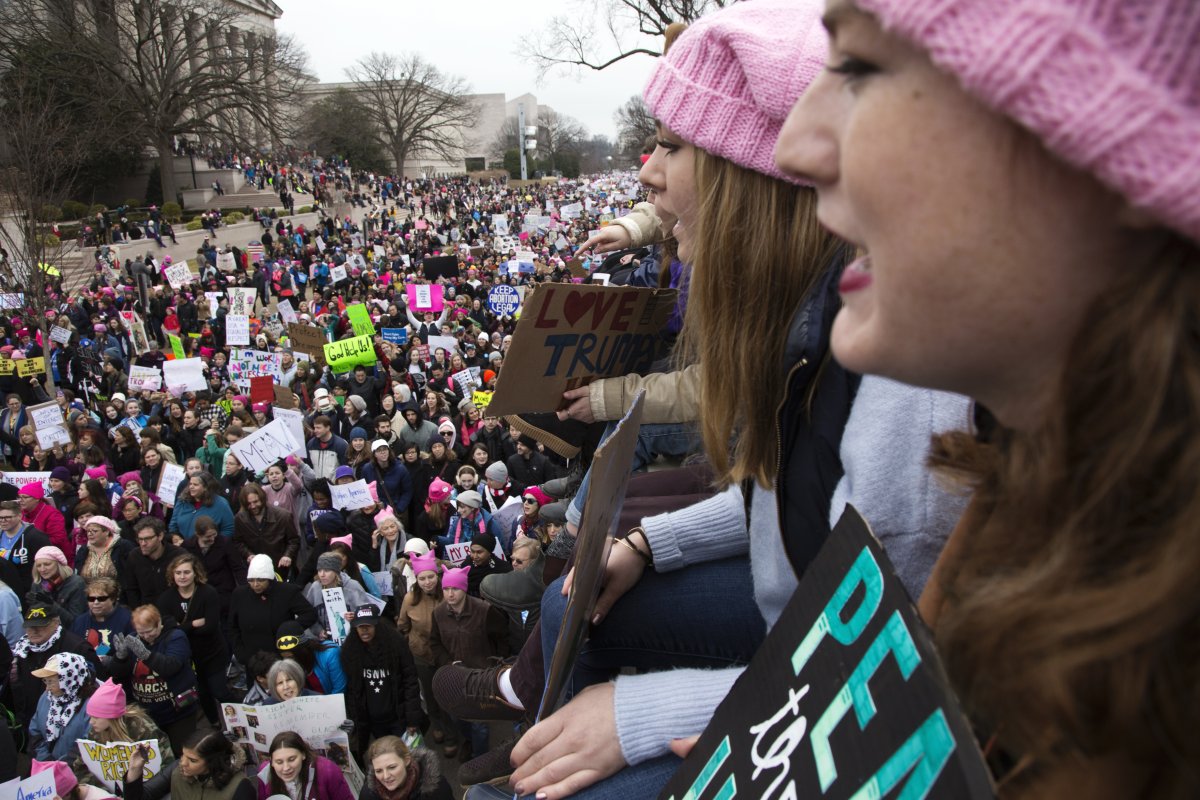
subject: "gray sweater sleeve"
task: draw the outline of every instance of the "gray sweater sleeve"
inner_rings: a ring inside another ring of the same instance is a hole
[[[745,668],[733,667],[717,670],[681,669],[640,675],[620,676],[615,680],[614,709],[618,738],[626,763],[633,765],[668,753],[670,740],[697,735],[705,729],[717,709]],[[679,702],[686,697],[688,702]]]
[[[749,538],[742,492],[738,486],[734,485],[719,494],[680,510],[643,518],[642,523],[653,556],[656,572],[674,571],[690,565],[746,554],[749,550]]]

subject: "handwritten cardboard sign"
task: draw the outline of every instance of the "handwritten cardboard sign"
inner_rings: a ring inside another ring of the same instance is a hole
[[[325,360],[335,374],[345,373],[360,364],[370,367],[374,366],[377,362],[372,336],[363,335],[324,344],[323,352]]]
[[[170,265],[165,271],[165,276],[171,287],[177,291],[198,279],[198,275],[191,271],[187,262],[183,262]]]
[[[290,324],[299,322],[298,317],[289,299],[280,299],[277,305],[278,312],[283,322]]]
[[[159,368],[130,365],[128,379],[128,389],[133,392],[144,391],[152,391],[160,389],[162,385],[162,374]]]
[[[208,388],[203,374],[204,364],[200,357],[184,359],[177,359],[163,363],[163,375],[165,384],[169,387],[182,386],[187,391],[203,391]]]
[[[180,486],[186,479],[186,473],[183,466],[164,461],[158,484],[153,490],[163,504],[169,506],[173,506]]]
[[[275,420],[230,446],[231,451],[244,467],[253,472],[265,471],[269,466],[295,452],[300,445],[294,440],[286,424],[279,420]]]
[[[51,800],[59,795],[57,793],[53,770],[45,770],[25,779],[15,778],[0,785],[0,797],[4,800]]]
[[[16,369],[18,377],[29,377],[46,373],[45,361],[44,357],[40,357],[22,359],[16,360]]]
[[[347,315],[356,336],[373,336],[375,333],[375,328],[366,306],[361,303],[357,303],[347,306]]]
[[[51,327],[50,335],[50,339],[55,342],[65,345],[69,343],[72,335],[72,331],[57,325]]]
[[[338,485],[330,485],[331,499],[334,508],[345,510],[354,510],[373,505],[374,501],[371,497],[366,480],[360,479],[351,483]]]
[[[323,359],[324,346],[328,341],[324,330],[311,325],[300,323],[290,323],[288,327],[288,336],[291,341],[293,350],[305,353],[315,358],[319,357]]]
[[[225,316],[226,328],[226,343],[229,345],[240,345],[245,346],[250,344],[250,332],[249,317],[245,314],[235,313],[231,313]]]
[[[122,742],[102,743],[81,739],[77,743],[82,760],[90,773],[112,792],[123,787],[131,756],[135,753],[138,746],[144,746],[148,752],[148,758],[143,772],[144,778],[148,779],[158,774],[162,767],[162,756],[157,739],[151,739],[138,742]]]
[[[932,641],[883,550],[858,512],[848,507],[753,660],[735,684],[690,755],[659,798],[780,797],[859,798],[863,797],[994,798],[989,775],[971,730],[946,679]]]
[[[496,415],[555,411],[561,406],[563,391],[588,384],[594,379],[646,372],[665,349],[660,333],[675,303],[677,291],[628,287],[606,287],[547,283],[528,295],[488,411]]]

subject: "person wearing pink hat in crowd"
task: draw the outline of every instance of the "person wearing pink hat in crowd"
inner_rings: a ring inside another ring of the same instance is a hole
[[[434,608],[429,636],[429,646],[433,656],[433,667],[439,668],[452,663],[460,663],[469,669],[487,666],[494,657],[506,657],[510,651],[508,637],[508,622],[505,615],[485,601],[468,595],[469,567],[445,568],[440,582],[445,601]],[[459,721],[459,729],[469,748],[477,756],[487,751],[488,726],[478,723]],[[458,748],[447,744],[444,754],[448,757],[462,756],[465,760],[467,754],[457,752]],[[429,562],[427,557],[423,560],[415,560],[414,570],[420,568],[418,583]]]
[[[392,568],[405,552],[408,538],[394,510],[388,506],[380,509],[373,517],[375,529],[371,536],[370,549],[366,560],[361,562],[362,567],[372,574],[381,596],[387,603],[383,615],[394,618],[398,601],[394,599],[395,592],[393,587]],[[403,594],[402,587],[399,594]]]
[[[434,479],[429,485],[423,511],[417,515],[414,524],[413,535],[425,541],[432,546],[436,544],[439,538],[445,535],[453,512],[451,502],[452,488],[450,484],[440,479]]]
[[[18,503],[20,504],[22,521],[45,533],[50,538],[50,543],[73,555],[74,545],[69,540],[65,523],[61,513],[45,500],[45,490],[41,481],[24,484],[18,491]]]
[[[342,570],[350,577],[357,581],[370,595],[383,601],[383,596],[378,583],[373,573],[364,565],[359,562],[354,554],[353,547],[354,536],[350,534],[330,539],[330,552],[338,554],[342,561]]]
[[[53,800],[115,800],[116,796],[101,788],[86,784],[80,784],[69,766],[64,761],[56,761],[44,762],[33,759],[31,765],[31,775],[36,775],[45,772],[52,772],[54,779],[55,795]]]
[[[157,742],[163,769],[162,774],[166,774],[176,758],[170,740],[145,709],[136,703],[127,702],[127,696],[123,686],[109,678],[98,686],[85,705],[85,709],[90,721],[85,738],[103,744],[118,742],[134,742],[150,740]]]
[[[796,105],[779,139],[779,166],[816,184],[822,222],[857,244],[864,256],[846,269],[832,352],[846,368],[967,394],[977,402],[976,427],[937,440],[931,461],[976,492],[918,604],[945,659],[949,679],[987,750],[1003,797],[1192,797],[1199,788],[1200,662],[1189,644],[1200,639],[1200,597],[1194,589],[1200,554],[1195,431],[1200,425],[1200,342],[1195,333],[1200,286],[1200,6],[1191,0],[1126,2],[830,0],[826,12],[831,68]]]
[[[31,589],[30,596],[57,606],[59,616],[64,627],[70,627],[75,617],[86,612],[87,603],[84,579],[75,573],[61,549],[52,545],[38,549],[34,556],[33,584]]]

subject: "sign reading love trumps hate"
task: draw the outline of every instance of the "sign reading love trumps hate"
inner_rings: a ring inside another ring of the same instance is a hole
[[[587,384],[596,379],[648,371],[655,360],[665,353],[665,341],[660,334],[677,299],[677,291],[645,288],[547,284],[528,294],[489,407],[489,414],[501,415],[554,411],[562,406],[562,392]]]
[[[932,640],[883,550],[858,512],[849,505],[760,649],[723,702],[689,756],[660,795],[660,800],[821,798],[825,800],[858,800],[862,798],[947,798],[977,800],[996,796],[986,764],[944,673]]]

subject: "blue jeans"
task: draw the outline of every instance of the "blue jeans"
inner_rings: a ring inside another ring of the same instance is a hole
[[[748,664],[765,637],[767,627],[754,600],[749,556],[742,556],[694,565],[674,572],[660,573],[648,570],[637,584],[621,597],[600,625],[593,627],[576,665],[572,683],[572,692],[609,679],[619,668],[630,667],[645,672],[679,668],[719,668]],[[542,598],[542,640],[545,665],[548,671],[568,600],[560,593],[565,578],[559,578],[548,586]]]
[[[674,668],[720,668],[748,664],[766,636],[765,624],[753,596],[749,558],[744,556],[695,565],[672,573],[646,572],[640,581],[621,598],[583,646],[568,693],[576,692],[589,685],[608,680],[618,668],[633,667],[641,671],[659,671]],[[575,798],[655,798],[682,762],[670,753],[627,768],[577,794]],[[562,577],[548,586],[542,601],[542,637],[548,670],[568,599],[561,595]],[[469,799],[512,796],[503,794],[474,793],[477,786],[467,795]]]
[[[675,423],[669,424],[644,424],[639,429],[631,471],[636,472],[645,468],[657,455],[682,456],[691,452],[698,441],[698,433],[694,426]],[[566,514],[568,522],[578,526],[582,515],[583,504],[590,481],[590,468],[585,474],[574,498],[569,506]],[[615,430],[617,422],[610,422],[601,438],[601,443],[609,438]]]

